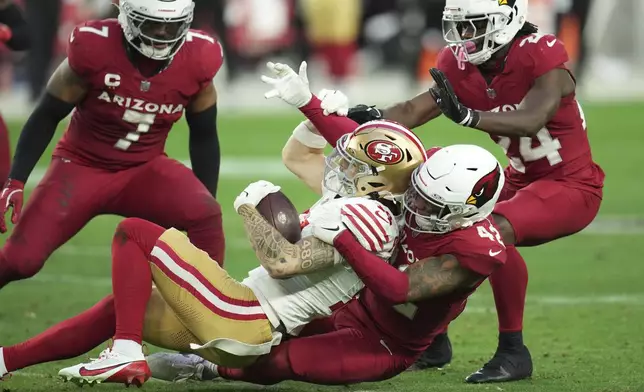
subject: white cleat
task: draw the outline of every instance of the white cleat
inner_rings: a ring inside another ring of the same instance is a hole
[[[115,352],[108,348],[101,353],[98,359],[94,359],[89,362],[66,368],[59,371],[58,375],[65,381],[70,381],[80,385],[87,384],[92,385],[102,383],[122,383],[127,386],[132,385],[141,386],[150,378],[150,370],[144,357],[132,358],[119,353]]]
[[[198,381],[206,381],[213,380],[219,376],[213,371],[214,365],[198,355],[192,354],[186,354],[162,352],[147,356],[146,359],[150,369],[152,377],[157,379],[174,382],[184,382],[189,380]]]

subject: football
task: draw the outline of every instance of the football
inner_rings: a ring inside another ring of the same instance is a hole
[[[260,214],[290,242],[295,243],[301,239],[301,231],[298,212],[292,202],[280,191],[270,194],[260,201],[256,208]]]

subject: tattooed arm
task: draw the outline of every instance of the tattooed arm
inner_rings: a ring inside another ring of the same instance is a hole
[[[334,265],[336,253],[334,247],[312,236],[303,238],[294,245],[289,242],[269,223],[263,218],[255,208],[247,204],[240,207],[238,212],[243,219],[246,232],[253,248],[261,264],[268,272],[271,277],[278,279],[282,279],[323,269]]]
[[[358,243],[351,233],[346,232],[339,235],[334,241],[335,248],[344,257],[364,283],[374,294],[393,304],[399,304],[427,299],[444,295],[460,290],[467,290],[486,276],[462,266],[454,256],[448,254],[437,257],[432,257],[415,262],[403,272],[367,251]]]
[[[408,278],[408,288],[405,302],[412,302],[444,295],[459,290],[469,289],[479,282],[483,277],[475,272],[461,266],[456,257],[452,255],[447,254],[441,256],[424,259],[410,265],[404,272]]]

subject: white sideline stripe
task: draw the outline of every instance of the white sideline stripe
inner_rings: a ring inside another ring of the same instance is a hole
[[[178,277],[188,284],[205,298],[210,303],[217,308],[229,313],[239,315],[261,315],[265,314],[261,306],[245,306],[235,305],[227,302],[211,291],[196,277],[194,275],[177,264],[175,260],[162,249],[156,246],[152,250],[151,255],[160,261],[167,268]]]
[[[222,158],[220,172],[220,178],[243,180],[258,180],[264,178],[272,180],[296,180],[297,178],[291,173],[285,167],[279,158]],[[644,217],[638,217],[614,215],[603,215],[598,218],[588,227],[579,234],[600,235],[605,235],[644,234]],[[33,188],[43,178],[46,168],[40,167],[36,167],[32,173],[27,183],[27,188]],[[180,161],[189,168],[190,166],[189,159]]]
[[[220,169],[220,178],[235,179],[260,179],[264,178],[277,179],[297,179],[284,165],[280,159],[276,158],[222,158]],[[27,188],[32,188],[41,181],[46,171],[46,167],[36,167],[31,174],[27,183]],[[182,160],[179,162],[190,168],[190,160]]]

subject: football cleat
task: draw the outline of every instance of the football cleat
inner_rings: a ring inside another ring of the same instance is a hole
[[[151,376],[157,379],[174,382],[184,382],[189,380],[198,381],[205,381],[212,380],[218,377],[215,370],[213,370],[214,366],[206,360],[198,355],[177,353],[160,352],[150,355],[146,358],[151,371]]]
[[[523,346],[520,350],[511,352],[498,350],[490,361],[484,365],[481,369],[467,377],[465,381],[469,383],[478,383],[501,382],[514,381],[527,378],[532,375],[533,367],[531,356],[527,346]]]
[[[416,371],[431,368],[442,368],[451,362],[452,358],[452,348],[449,336],[445,333],[436,336],[432,343],[411,367],[406,370],[411,371]]]
[[[142,386],[150,377],[151,373],[147,363],[144,357],[135,358],[129,357],[114,351],[109,347],[100,354],[98,359],[93,359],[88,363],[84,363],[60,370],[58,374],[64,381],[70,381],[82,386],[84,384],[92,385],[102,383],[122,383],[127,386],[131,385]]]

